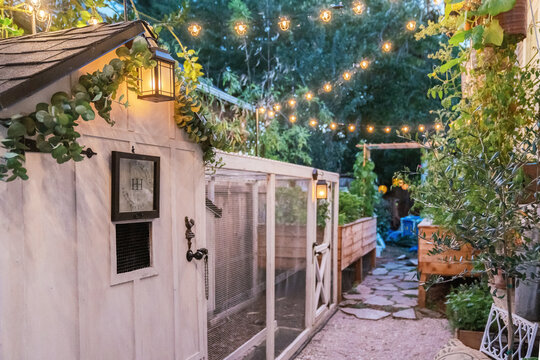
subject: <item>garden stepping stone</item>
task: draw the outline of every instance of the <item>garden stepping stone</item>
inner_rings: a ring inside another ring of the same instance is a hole
[[[417,298],[413,298],[407,297],[400,295],[396,295],[391,297],[391,301],[395,302],[395,307],[403,307],[407,308],[412,307],[417,305]]]
[[[402,319],[416,320],[417,319],[416,316],[414,309],[406,309],[396,312],[395,312],[391,315],[395,318]]]
[[[344,294],[343,297],[346,300],[363,301],[372,296],[374,296],[371,294]]]
[[[354,305],[358,302],[354,300],[344,300],[346,301],[342,301],[339,305],[340,307],[344,307],[352,305]]]
[[[412,272],[405,273],[403,276],[403,280],[406,281],[412,281],[417,282],[418,280],[418,275],[416,271],[410,271]]]
[[[392,270],[392,269],[396,269],[401,267],[401,265],[393,262],[391,262],[383,265],[385,269]]]
[[[381,285],[376,287],[375,290],[392,291],[398,291],[399,289],[395,286],[391,284],[383,284]]]
[[[362,283],[363,284],[358,285],[356,288],[357,293],[362,294],[370,293],[371,292],[371,288]]]
[[[418,284],[414,282],[407,282],[403,281],[405,282],[396,283],[395,285],[404,290],[416,289],[418,288]]]
[[[380,296],[373,296],[364,301],[364,304],[376,306],[383,306],[394,305],[394,302],[387,299],[387,298]]]
[[[418,289],[416,288],[417,289],[404,290],[400,291],[403,295],[418,296]]]
[[[375,290],[373,294],[373,295],[380,296],[391,296],[396,294],[396,292],[395,291],[381,290]]]
[[[384,275],[388,274],[388,270],[387,270],[384,268],[375,268],[377,269],[373,270],[372,274],[375,275]]]
[[[347,314],[352,315],[360,319],[374,320],[378,320],[388,316],[390,315],[390,313],[384,311],[366,308],[361,309],[349,308],[343,308],[340,310]]]

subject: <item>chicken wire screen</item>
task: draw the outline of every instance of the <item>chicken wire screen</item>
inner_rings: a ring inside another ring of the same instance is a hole
[[[208,304],[208,352],[210,360],[225,359],[266,327],[266,244],[265,240],[266,230],[266,175],[239,172],[231,173],[220,169],[217,174],[207,179],[206,191],[207,225],[207,244],[209,249]],[[265,358],[257,355],[255,343],[251,358]]]

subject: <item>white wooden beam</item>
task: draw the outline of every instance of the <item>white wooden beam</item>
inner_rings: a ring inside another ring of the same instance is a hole
[[[266,211],[266,285],[266,325],[267,329],[266,342],[266,360],[273,360],[275,351],[275,332],[276,328],[275,319],[275,192],[276,178],[274,173],[267,176]]]

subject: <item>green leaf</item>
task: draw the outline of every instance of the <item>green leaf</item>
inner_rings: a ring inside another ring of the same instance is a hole
[[[83,105],[78,105],[75,107],[75,111],[80,115],[82,115],[87,112],[87,107]]]
[[[449,40],[449,44],[456,46],[463,42],[470,36],[471,32],[471,30],[462,31],[459,31],[454,34]]]
[[[17,121],[11,124],[8,129],[7,132],[8,137],[15,138],[17,138],[25,135],[26,133],[26,128],[21,122]]]
[[[145,51],[148,47],[146,40],[142,37],[137,37],[133,42],[132,49],[131,49],[133,53],[140,53]]]
[[[495,16],[503,12],[506,12],[510,10],[515,6],[516,0],[484,0],[478,10],[473,14],[478,15],[488,15]]]
[[[93,110],[89,109],[83,114],[81,114],[82,118],[86,121],[93,120],[95,119],[95,114]]]
[[[56,92],[51,98],[51,104],[55,106],[64,103],[62,102],[69,99],[69,98],[68,94],[64,92]]]
[[[70,116],[64,113],[62,113],[57,116],[57,120],[60,125],[64,126],[68,125],[71,119],[70,120]]]
[[[489,25],[485,29],[483,33],[484,43],[487,44],[493,44],[499,46],[502,44],[504,36],[504,32],[497,19],[493,19]]]
[[[52,153],[53,158],[58,159],[67,154],[67,148],[63,145],[61,144],[52,150],[51,155]]]
[[[483,37],[484,31],[485,29],[483,25],[478,25],[473,28],[471,38],[473,48],[478,49],[482,47],[483,43]]]
[[[455,58],[442,65],[439,70],[441,73],[445,73],[446,72],[456,65],[460,63],[461,59],[462,58]],[[439,95],[440,98],[442,98],[442,90]]]
[[[124,46],[123,46],[116,49],[116,55],[120,57],[126,57],[130,55],[129,49]]]
[[[19,154],[17,153],[12,152],[8,152],[4,154],[4,158],[9,159],[14,158],[19,156]]]
[[[106,64],[103,69],[103,73],[107,76],[110,77],[114,74],[114,70],[113,66]]]

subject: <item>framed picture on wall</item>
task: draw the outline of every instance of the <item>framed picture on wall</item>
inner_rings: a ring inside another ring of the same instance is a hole
[[[150,219],[159,217],[160,161],[160,157],[112,151],[112,208],[111,215],[112,221],[119,221],[139,219]]]

